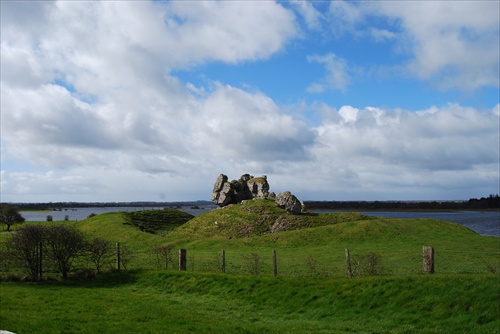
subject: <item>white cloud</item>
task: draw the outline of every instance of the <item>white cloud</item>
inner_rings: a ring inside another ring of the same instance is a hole
[[[490,110],[482,111],[454,104],[419,112],[368,107],[361,109],[345,105],[338,110],[318,106],[313,108],[323,108],[323,116],[318,126],[308,126],[283,114],[271,99],[261,93],[246,92],[229,86],[219,85],[207,97],[199,100],[195,106],[200,111],[179,136],[180,151],[174,151],[155,145],[142,152],[136,149],[123,147],[119,150],[104,150],[86,147],[45,146],[29,151],[31,160],[59,156],[79,163],[78,167],[64,168],[63,163],[51,172],[2,172],[2,195],[6,199],[28,198],[32,200],[42,200],[42,193],[54,200],[63,200],[69,196],[85,200],[98,196],[115,200],[141,200],[145,198],[157,199],[155,194],[169,194],[167,200],[208,198],[214,178],[221,172],[235,178],[245,172],[268,175],[273,191],[291,190],[304,199],[455,199],[482,196],[496,191],[499,181],[500,139],[498,129],[499,116]],[[152,123],[159,119],[154,116]]]
[[[319,82],[312,83],[307,89],[308,92],[313,93],[320,93],[326,90],[338,90],[345,92],[350,82],[350,78],[348,65],[346,61],[332,53],[329,53],[323,56],[317,55],[312,55],[307,57],[308,62],[313,63],[318,63],[324,66],[327,73]]]
[[[410,70],[420,79],[435,81],[437,85],[445,89],[458,88],[465,90],[472,90],[486,86],[499,86],[499,72],[500,52],[499,48],[500,4],[496,1],[466,1],[454,2],[441,1],[437,2],[414,2],[406,4],[396,3],[381,3],[381,11],[387,15],[400,18],[406,31],[405,38],[409,38],[414,41],[412,46],[414,58],[410,65]]]
[[[312,143],[314,137],[312,132],[303,122],[296,120],[290,116],[282,113],[276,104],[270,98],[259,92],[252,93],[231,87],[218,84],[213,92],[206,100],[200,101],[199,110],[199,119],[192,124],[191,131],[196,135],[193,143],[196,147],[205,152],[211,151],[217,157],[226,158],[230,157],[234,160],[243,160],[266,161],[270,159],[277,160],[289,160],[304,159],[306,155],[306,147]],[[214,148],[213,143],[218,143]]]
[[[326,21],[334,36],[361,39],[367,37],[376,42],[392,42],[397,43],[393,50],[399,54],[408,54],[408,61],[402,64],[411,75],[421,80],[429,81],[435,86],[444,90],[457,89],[469,92],[484,87],[500,87],[500,46],[500,1],[367,1],[363,2],[331,1]]]
[[[328,13],[330,19],[331,28],[334,35],[339,36],[345,33],[350,33],[356,35],[360,34],[355,27],[365,18],[364,8],[363,4],[357,5],[351,2],[347,1],[332,1],[329,8]]]
[[[248,59],[252,60],[266,58],[281,49],[288,38],[294,37],[297,33],[293,14],[274,2],[234,2],[230,1],[216,2],[190,2],[174,1],[168,4],[169,13],[165,17],[175,43],[172,47],[179,48],[181,52],[175,52],[180,56],[185,56],[191,61],[202,61],[204,58],[229,62],[235,62]]]
[[[250,60],[264,59],[281,50],[290,38],[296,37],[297,32],[293,14],[274,2],[257,3],[253,2],[172,2],[168,3],[138,2],[74,2],[60,1],[46,5],[46,9],[33,13],[32,21],[38,24],[24,24],[27,14],[13,2],[2,4],[2,68],[8,68],[7,76],[1,78],[6,82],[17,80],[26,72],[32,73],[27,82],[33,82],[33,75],[40,77],[37,82],[41,80],[50,81],[46,73],[38,74],[40,67],[54,78],[61,76],[63,80],[71,84],[81,93],[91,96],[109,94],[131,86],[154,82],[161,84],[164,76],[171,70],[209,61],[223,61],[231,63]],[[19,20],[12,20],[10,16],[18,16]]]
[[[414,113],[416,112],[382,110],[378,108],[366,108],[361,111],[345,105],[339,111],[345,122],[326,122],[318,128],[317,157],[332,156],[352,164],[358,161],[372,161],[369,165],[358,164],[359,169],[376,167],[372,163],[383,165],[390,171],[394,165],[413,170],[418,174],[436,171],[471,170],[477,165],[498,165],[499,157],[499,147],[498,116],[457,105],[449,105],[432,113]]]
[[[370,33],[373,38],[376,42],[384,42],[388,40],[392,40],[392,39],[396,38],[397,34],[386,29],[381,29],[373,27],[370,29]]]
[[[317,9],[315,7],[313,2],[306,1],[302,1],[292,1],[291,3],[296,9],[300,16],[304,18],[306,25],[309,29],[316,30],[320,30],[322,27],[322,21],[325,20],[325,16]]]
[[[462,194],[480,194],[490,188],[498,192],[499,177],[498,172],[500,157],[500,135],[498,130],[499,118],[491,113],[451,104],[442,108],[438,108],[432,113],[418,113],[400,110],[387,110],[371,107],[359,109],[344,105],[339,111],[330,110],[330,112],[342,116],[325,118],[322,124],[316,128],[318,134],[315,143],[311,150],[314,159],[303,164],[294,166],[293,172],[301,176],[294,185],[305,193],[311,193],[311,186],[320,189],[330,189],[330,194],[336,194],[336,199],[414,199],[422,197],[422,193],[426,193],[426,199],[445,198],[464,198]]]
[[[500,116],[500,103],[498,103],[495,107],[494,106],[492,110],[493,114],[494,114],[498,116]]]
[[[348,123],[352,123],[357,121],[359,110],[360,109],[354,108],[351,106],[342,106],[339,111],[339,115],[343,118],[344,122]]]
[[[192,93],[193,87],[187,88],[169,74],[170,70],[215,60],[231,63],[265,58],[280,50],[296,32],[293,14],[276,3],[195,2],[187,4],[183,2],[158,3],[150,2],[62,2],[37,3],[38,10],[32,11],[21,2],[2,3],[2,70],[2,101],[2,142],[5,147],[4,156],[16,156],[51,168],[64,166],[100,164],[108,156],[114,157],[113,149],[153,155],[141,162],[135,161],[130,165],[161,164],[165,159],[156,151],[177,156],[190,149],[191,143],[181,139],[190,134],[192,119],[206,119],[197,108],[200,104]],[[271,129],[256,129],[263,134],[271,134]],[[268,135],[261,135],[263,141],[273,139]],[[236,145],[236,140],[228,140],[228,145]],[[254,130],[244,126],[240,132]],[[216,89],[208,102],[218,94]],[[151,167],[155,171],[165,168]],[[44,155],[36,154],[43,149]],[[281,124],[294,122],[289,120]]]

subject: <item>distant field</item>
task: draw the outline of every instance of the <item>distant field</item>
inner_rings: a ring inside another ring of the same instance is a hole
[[[460,225],[429,219],[385,219],[347,213],[320,215],[288,216],[268,202],[252,203],[204,213],[164,236],[143,232],[127,223],[121,213],[102,214],[79,222],[66,222],[90,235],[106,238],[132,250],[136,254],[127,271],[110,272],[93,279],[53,280],[35,283],[6,281],[0,282],[1,303],[0,328],[18,333],[116,333],[120,332],[159,333],[476,333],[500,333],[500,238],[481,236]],[[347,279],[345,272],[345,248],[350,250],[354,261],[364,261],[366,254],[375,253],[380,261],[375,276],[360,270],[355,278]],[[422,245],[434,246],[436,256],[436,274],[422,274]],[[150,250],[160,245],[171,245],[172,251],[171,265],[167,271]],[[180,247],[188,251],[188,272],[179,272],[176,268],[177,251]],[[276,224],[286,218],[290,230],[260,235]],[[278,277],[273,277],[272,256],[273,249],[278,256]],[[226,251],[226,273],[221,273],[221,249]],[[8,238],[8,233],[0,233],[0,242]]]

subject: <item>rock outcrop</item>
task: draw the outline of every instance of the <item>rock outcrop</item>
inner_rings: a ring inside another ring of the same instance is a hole
[[[211,200],[215,202],[218,206],[225,206],[231,204],[233,193],[234,192],[231,183],[227,182],[228,179],[226,175],[221,174],[216,180],[211,197]]]
[[[302,205],[300,201],[290,192],[286,191],[277,195],[275,200],[278,205],[279,206],[284,209],[288,212],[292,214],[299,215],[302,211]]]
[[[300,214],[304,209],[303,204],[289,191],[284,192],[276,196],[273,192],[269,192],[270,187],[266,176],[254,177],[249,174],[242,175],[239,180],[233,180],[229,182],[227,176],[221,173],[217,178],[211,196],[211,200],[221,207],[228,206],[226,205],[240,203],[243,201],[255,199],[270,199],[275,200],[277,204],[291,214]]]
[[[248,174],[242,175],[239,180],[233,180],[229,183],[227,176],[221,173],[216,180],[211,196],[211,200],[221,207],[231,204],[235,204],[240,203],[245,200],[258,199],[264,199],[269,197],[269,186],[266,176],[258,177],[254,177]]]

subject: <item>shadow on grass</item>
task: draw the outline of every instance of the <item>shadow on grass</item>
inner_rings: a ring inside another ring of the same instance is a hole
[[[64,280],[50,276],[46,277],[40,281],[32,282],[34,281],[24,281],[21,279],[2,279],[1,281],[6,281],[17,282],[20,284],[27,284],[41,286],[52,286],[54,287],[59,286],[63,287],[94,288],[112,288],[118,286],[132,284],[136,282],[142,271],[140,270],[124,270],[120,271],[115,271],[103,272],[96,276],[72,275],[68,279]]]

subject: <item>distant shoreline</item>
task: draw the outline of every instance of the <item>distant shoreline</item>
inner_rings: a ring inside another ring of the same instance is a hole
[[[347,211],[354,212],[417,212],[415,213],[422,212],[426,212],[447,213],[468,211],[475,212],[499,212],[500,215],[500,208],[473,209],[408,209],[386,208],[375,209],[373,208],[349,208],[341,209],[319,208],[308,208],[309,211],[313,210],[316,211],[331,211],[338,212],[336,211],[343,212]]]
[[[163,208],[172,208],[190,206],[196,207],[211,206],[216,205],[210,201],[187,201],[185,202],[60,202],[38,203],[11,203],[22,211],[57,211],[63,209],[88,208],[130,207],[140,207],[149,208],[154,207]]]
[[[478,199],[470,199],[467,201],[303,201],[308,210],[376,211],[461,211],[465,210],[476,211],[500,211],[500,197],[497,195],[490,195],[490,197]],[[105,207],[160,207],[171,208],[191,206],[193,207],[216,206],[212,201],[197,200],[199,201],[159,202],[64,202],[34,203],[12,203],[23,211],[58,210],[72,208]]]
[[[304,203],[309,210],[315,210],[370,211],[436,211],[440,211],[444,212],[449,211],[500,211],[500,198],[492,196],[487,198],[477,199],[471,199],[468,201],[384,201],[310,201]]]

